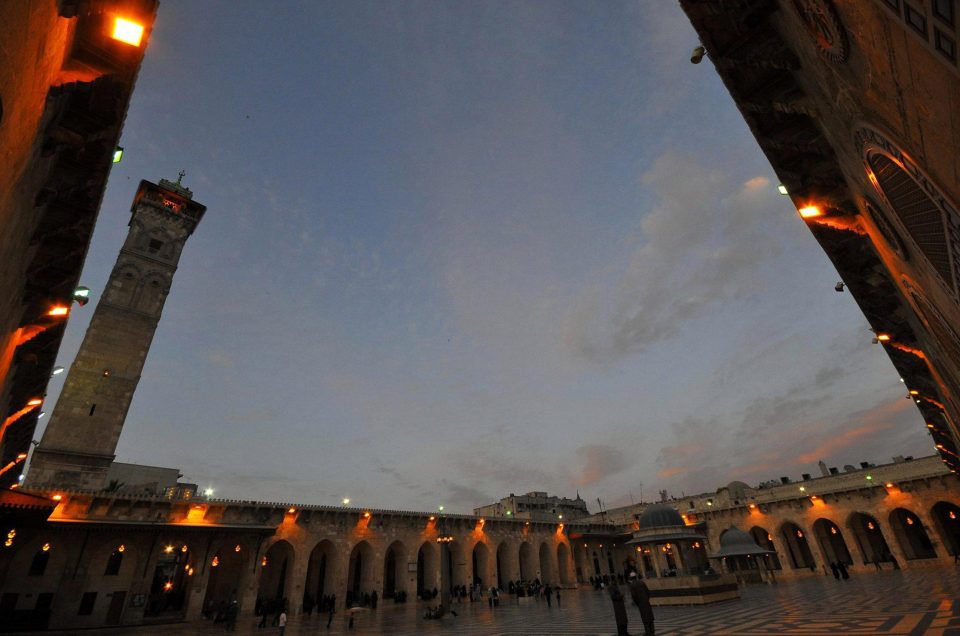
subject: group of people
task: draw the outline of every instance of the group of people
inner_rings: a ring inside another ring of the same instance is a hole
[[[845,563],[839,561],[837,562],[831,562],[829,565],[831,571],[835,579],[840,580],[841,578],[844,580],[849,580],[850,576]]]
[[[650,599],[650,591],[641,577],[637,576],[636,572],[631,571],[628,576],[629,590],[632,602],[636,605],[640,613],[642,622],[644,626],[644,636],[654,636],[654,616]],[[609,594],[613,605],[615,618],[618,632],[618,636],[630,636],[627,630],[628,620],[625,603],[625,597],[619,586],[615,581],[609,588]]]

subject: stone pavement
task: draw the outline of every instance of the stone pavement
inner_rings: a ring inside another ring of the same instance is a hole
[[[845,582],[822,576],[770,586],[745,587],[742,599],[708,606],[655,608],[657,633],[662,636],[697,636],[706,634],[743,635],[872,635],[876,634],[905,635],[960,636],[960,568],[933,567],[925,570],[893,571],[859,576]],[[420,635],[495,636],[588,636],[616,634],[611,605],[606,595],[587,589],[564,592],[562,608],[547,608],[545,601],[520,604],[509,600],[493,611],[484,603],[453,604],[459,616],[431,622],[418,617],[424,605],[382,605],[375,611],[357,612],[354,632],[346,631],[346,615],[336,614],[331,631],[325,628],[326,618],[294,616],[288,625],[285,636],[340,634],[408,636]],[[91,631],[85,634],[176,634],[203,636],[224,633],[222,626],[203,623]],[[240,619],[236,634],[272,636],[280,632],[274,627],[257,631],[253,618]],[[636,608],[629,607],[631,635],[643,632]]]

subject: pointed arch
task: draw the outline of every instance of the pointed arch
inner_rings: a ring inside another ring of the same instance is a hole
[[[486,544],[482,541],[477,541],[472,550],[471,565],[472,583],[476,586],[489,587],[496,577],[491,578],[489,570],[490,564],[490,551]]]
[[[362,540],[352,548],[349,560],[347,583],[347,594],[351,601],[365,593],[370,593],[374,591],[374,574],[375,566],[373,561],[374,555],[373,548],[366,540]]]
[[[768,568],[774,570],[782,570],[782,565],[776,550],[772,534],[765,528],[759,526],[755,526],[750,529],[750,534],[756,543],[763,548],[774,552],[766,557]]]
[[[258,597],[264,600],[280,600],[288,597],[292,589],[292,578],[295,554],[293,546],[285,540],[280,539],[270,545],[257,565],[260,575],[258,590]]]
[[[545,541],[541,543],[539,550],[539,555],[540,572],[539,577],[542,583],[547,584],[556,585],[558,581],[554,559],[554,553],[550,545]]]
[[[431,542],[425,540],[418,549],[417,564],[417,597],[422,598],[432,595],[432,590],[440,590],[440,558],[438,546]]]
[[[853,512],[848,519],[847,526],[851,531],[858,548],[864,564],[874,563],[879,567],[879,563],[886,561],[891,561],[893,557],[883,532],[877,519],[871,515],[861,512]]]
[[[571,586],[575,581],[571,574],[571,556],[569,546],[564,542],[560,542],[557,547],[558,579],[559,584],[563,586]]]
[[[813,531],[822,552],[828,563],[842,563],[846,565],[853,565],[853,560],[840,527],[830,519],[820,518],[813,523]]]
[[[809,546],[807,534],[799,525],[791,521],[786,521],[781,526],[779,533],[787,552],[789,563],[794,570],[808,569],[813,570],[817,567]]]
[[[533,553],[533,549],[529,542],[525,541],[521,543],[519,550],[519,579],[522,581],[532,581],[536,576],[536,568],[533,562],[534,557]]]
[[[949,555],[955,555],[960,554],[960,506],[946,501],[939,501],[931,507],[931,514],[936,529],[941,539],[942,544],[946,547]]]
[[[332,595],[334,592],[336,550],[334,544],[329,540],[322,540],[316,544],[310,553],[304,587],[304,600],[305,604],[309,602],[316,604],[326,596]]]
[[[922,521],[918,515],[904,508],[895,508],[889,515],[889,523],[904,555],[909,560],[915,560],[936,558],[936,552]]]

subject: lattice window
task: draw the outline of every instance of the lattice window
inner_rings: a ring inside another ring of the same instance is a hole
[[[942,212],[911,176],[896,163],[884,155],[875,154],[867,158],[880,187],[900,221],[920,250],[949,287],[953,287],[953,276],[947,239]]]

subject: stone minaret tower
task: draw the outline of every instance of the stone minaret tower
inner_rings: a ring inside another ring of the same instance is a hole
[[[27,477],[27,486],[98,490],[105,487],[109,467],[115,456],[115,449],[185,243],[201,219],[206,207],[192,200],[192,192],[181,185],[182,173],[176,183],[161,179],[159,185],[146,181],[141,182],[133,202],[129,233],[117,260],[39,446],[35,450]]]

